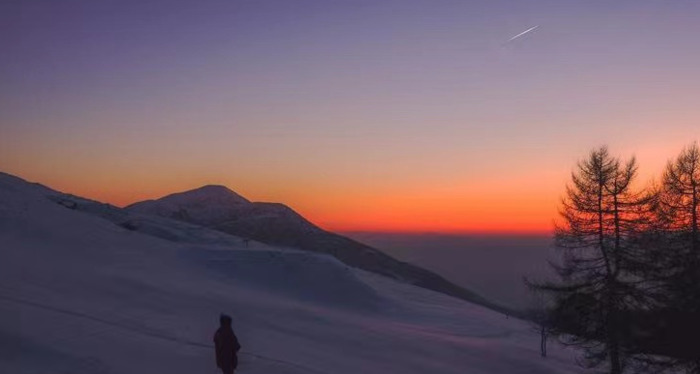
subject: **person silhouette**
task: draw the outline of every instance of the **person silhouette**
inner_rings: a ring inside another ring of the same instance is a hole
[[[225,314],[220,314],[220,326],[215,333],[213,338],[215,345],[216,361],[217,367],[221,369],[224,374],[233,374],[235,369],[237,368],[238,361],[237,354],[241,347],[235,334],[232,328],[232,318]]]

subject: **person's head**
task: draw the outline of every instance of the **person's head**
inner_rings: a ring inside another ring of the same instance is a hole
[[[232,319],[229,315],[223,314],[221,314],[220,317],[220,325],[224,327],[230,327],[232,323]]]

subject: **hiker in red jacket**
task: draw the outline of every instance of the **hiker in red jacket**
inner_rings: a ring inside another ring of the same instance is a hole
[[[232,329],[232,319],[229,315],[222,314],[220,317],[220,326],[217,330],[214,336],[214,340],[215,346],[217,367],[221,369],[224,374],[232,374],[236,368],[238,363],[237,354],[241,347],[235,334]]]

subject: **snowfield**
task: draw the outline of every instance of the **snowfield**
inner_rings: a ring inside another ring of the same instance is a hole
[[[141,217],[140,224],[151,224],[153,234],[129,230],[102,214],[77,210],[59,202],[61,193],[0,173],[0,373],[34,373],[217,374],[211,340],[221,312],[231,314],[242,348],[238,373],[282,374],[323,373],[495,373],[583,373],[575,362],[576,352],[551,342],[548,359],[539,356],[539,337],[526,322],[448,296],[349,267],[330,256],[251,243],[247,248],[239,238],[169,220]]]

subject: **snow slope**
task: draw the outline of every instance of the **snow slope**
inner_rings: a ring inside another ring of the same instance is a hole
[[[203,231],[198,234],[203,240],[173,241],[126,228],[102,216],[56,204],[56,192],[0,173],[0,373],[189,373],[216,373],[211,342],[221,311],[234,316],[234,328],[243,344],[239,373],[582,373],[574,362],[574,352],[552,346],[549,359],[540,359],[538,336],[523,322],[454,298],[349,267],[327,255],[255,245],[254,249],[243,248],[233,236],[230,242],[211,242]],[[174,233],[182,227],[174,226],[166,228]],[[157,224],[165,227],[170,224],[165,220]]]
[[[121,210],[121,214],[136,214],[145,217],[170,219],[192,224],[272,245],[295,248],[318,253],[330,254],[349,266],[384,275],[409,283],[486,306],[492,309],[512,314],[517,312],[490,301],[467,288],[458,286],[438,274],[410,263],[398,260],[377,249],[338,234],[321,229],[286,205],[277,203],[251,202],[225,187],[211,185],[188,191],[172,194],[158,199],[135,203]]]

